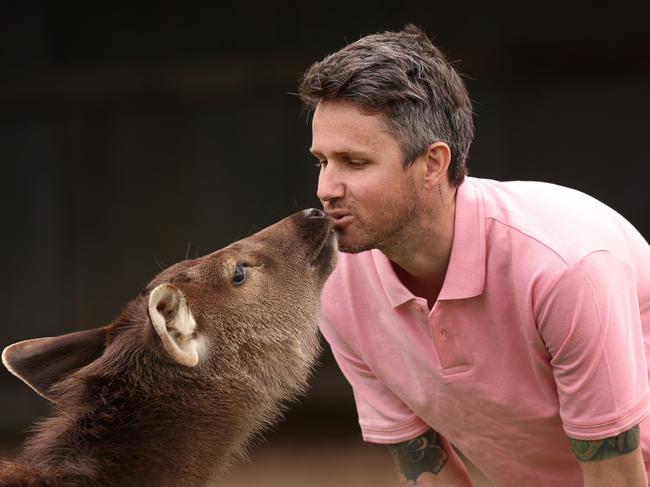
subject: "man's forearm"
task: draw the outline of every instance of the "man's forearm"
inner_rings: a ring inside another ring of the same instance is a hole
[[[623,456],[615,457],[597,462],[582,465],[583,469],[584,487],[646,487],[648,482],[640,447],[636,450]]]
[[[447,441],[433,430],[430,430],[418,437],[389,447],[392,455],[399,469],[401,486],[431,487],[438,486],[461,487],[468,487],[473,485],[468,473],[461,460]]]
[[[644,461],[640,446],[640,430],[638,425],[618,435],[600,440],[581,440],[569,438],[571,447],[582,468],[585,487],[646,487],[648,483]]]

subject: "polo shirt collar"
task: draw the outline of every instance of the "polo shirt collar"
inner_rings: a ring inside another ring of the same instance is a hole
[[[438,300],[445,300],[470,298],[482,294],[485,283],[486,261],[486,245],[485,212],[483,197],[479,190],[473,182],[474,178],[466,177],[462,184],[457,188],[454,227],[454,234],[450,259],[444,282]],[[397,276],[388,258],[379,250],[373,248],[371,252],[382,285],[392,307],[396,307],[413,299],[413,295],[401,282]]]
[[[384,253],[377,249],[372,249],[370,252],[375,263],[380,282],[391,306],[396,307],[413,299],[413,295],[402,283],[397,276],[389,260]]]
[[[482,294],[485,285],[486,271],[486,235],[485,204],[480,190],[474,182],[474,178],[466,177],[462,184],[457,188],[455,213],[454,234],[449,264],[439,299],[443,300],[471,298]]]

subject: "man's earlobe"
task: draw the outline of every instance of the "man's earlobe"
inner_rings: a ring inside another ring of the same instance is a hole
[[[156,332],[168,357],[178,364],[188,367],[194,367],[198,362],[198,347],[199,343],[195,335],[196,323],[183,294],[178,288],[171,284],[167,283],[158,286],[150,293],[148,307],[148,311],[152,326]]]
[[[102,355],[105,349],[106,327],[63,335],[56,337],[49,337],[27,340],[16,343],[5,348],[2,354],[2,362],[9,371],[46,399],[54,401],[51,392],[53,386],[75,371],[91,363]]]

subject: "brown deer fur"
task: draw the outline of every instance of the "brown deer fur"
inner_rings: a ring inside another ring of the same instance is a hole
[[[250,438],[278,418],[282,402],[303,390],[319,348],[316,325],[319,308],[319,298],[323,283],[335,265],[336,245],[329,220],[319,210],[306,210],[293,215],[256,234],[199,259],[182,261],[161,272],[137,297],[130,302],[111,325],[101,328],[57,337],[23,341],[6,348],[2,359],[9,370],[54,404],[55,413],[38,424],[17,461],[0,463],[0,486],[208,486],[234,458],[241,454]],[[246,281],[236,283],[243,272]]]

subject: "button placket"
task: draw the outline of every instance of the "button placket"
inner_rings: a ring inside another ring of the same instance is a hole
[[[428,314],[428,308],[424,306],[416,301],[413,301],[411,305],[412,310],[413,310],[418,317],[418,318],[427,320]]]
[[[441,316],[440,310],[434,308],[431,316],[430,325],[431,332],[438,355],[442,369],[447,369],[460,366],[467,365],[467,362],[465,358],[458,339],[451,331],[449,327],[452,324],[445,322],[444,314]]]

